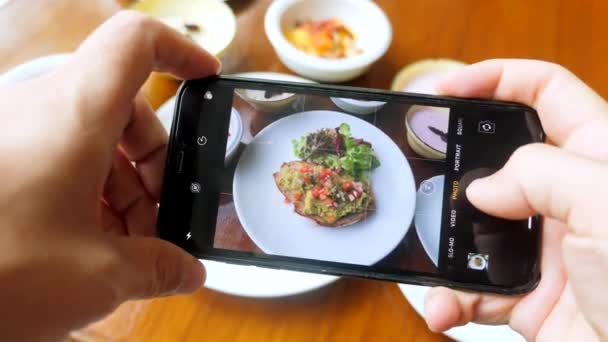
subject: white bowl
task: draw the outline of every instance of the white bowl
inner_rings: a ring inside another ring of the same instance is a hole
[[[186,0],[176,1],[154,0],[142,0],[134,4],[131,8],[155,17],[177,30],[182,31],[180,28],[184,23],[190,23],[197,24],[200,28],[200,33],[193,36],[193,40],[210,53],[214,55],[218,58],[222,58],[235,38],[237,27],[235,15],[231,8],[223,2],[212,0]]]
[[[375,113],[379,109],[386,104],[386,102],[376,101],[369,101],[361,100],[346,98],[332,98],[331,99],[334,104],[343,110],[350,113],[361,115],[366,115]]]
[[[279,58],[289,69],[305,77],[324,82],[341,82],[350,80],[362,74],[376,61],[384,55],[392,40],[392,29],[389,21],[385,14],[373,1],[356,0],[274,0],[268,9],[265,16],[265,31]],[[323,58],[310,55],[299,50],[288,41],[283,32],[294,25],[297,20],[319,20],[333,18],[338,16],[354,33],[357,40],[357,45],[362,51],[360,55],[338,59]]]

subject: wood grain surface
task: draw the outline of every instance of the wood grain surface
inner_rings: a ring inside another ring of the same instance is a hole
[[[408,341],[444,341],[445,337],[430,332],[423,321],[406,301],[395,284],[355,279],[343,279],[320,290],[296,297],[273,299],[252,299],[235,297],[203,289],[192,295],[126,303],[108,318],[74,334],[72,339],[99,341]],[[608,10],[608,2],[604,0],[496,0],[490,1],[468,0],[426,0],[422,1],[398,0],[377,0],[392,21],[394,37],[390,50],[370,71],[350,84],[381,88],[388,88],[395,73],[403,66],[421,58],[444,57],[461,60],[469,63],[489,58],[504,57],[537,58],[559,63],[566,66],[604,96],[608,96],[608,65],[604,59],[608,54],[608,29],[604,17]],[[84,38],[100,23],[128,1],[96,0],[13,0],[0,9],[0,72],[31,58],[52,53],[73,51]],[[263,17],[269,0],[231,0],[230,4],[237,16],[238,30],[234,43],[223,62],[225,72],[256,71],[289,72],[278,60],[263,32]],[[153,75],[143,88],[153,106],[157,107],[174,94],[178,82],[160,75]]]

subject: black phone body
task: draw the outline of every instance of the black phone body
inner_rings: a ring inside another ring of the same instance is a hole
[[[537,114],[533,108],[514,103],[432,96],[357,88],[224,77],[185,81],[178,93],[171,133],[158,221],[159,236],[183,248],[198,258],[239,264],[344,276],[354,276],[414,284],[510,294],[524,293],[533,289],[540,279],[541,219],[536,216],[516,221],[494,218],[479,211],[467,201],[464,190],[472,180],[492,173],[502,167],[517,148],[525,144],[544,141],[544,134]]]

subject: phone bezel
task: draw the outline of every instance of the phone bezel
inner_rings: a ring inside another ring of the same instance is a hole
[[[440,106],[474,105],[484,107],[514,110],[520,110],[537,115],[535,109],[518,103],[458,98],[340,86],[261,80],[236,77],[215,77],[184,82],[178,91],[173,123],[169,140],[164,183],[158,219],[158,232],[160,237],[180,246],[198,258],[251,266],[326,274],[330,275],[359,277],[428,286],[446,286],[458,289],[488,292],[513,295],[529,292],[537,286],[540,280],[540,238],[538,238],[538,252],[532,268],[534,272],[527,283],[516,287],[511,287],[454,281],[436,275],[409,271],[380,269],[370,270],[374,266],[364,266],[269,255],[264,255],[210,248],[198,248],[178,237],[183,235],[183,231],[177,232],[175,226],[179,226],[183,219],[175,207],[176,201],[183,200],[183,192],[176,184],[179,177],[184,176],[175,172],[178,162],[175,157],[184,149],[184,137],[180,134],[180,129],[183,125],[183,119],[188,107],[193,107],[191,103],[183,103],[194,100],[203,101],[201,96],[188,97],[189,91],[199,94],[215,82],[223,82],[236,83],[235,87],[263,89],[267,83],[287,92],[297,92],[305,87],[307,93],[328,96],[354,97],[379,101],[390,101],[398,97],[401,101],[414,102],[419,105]],[[534,223],[539,235],[543,234],[540,217],[536,217]],[[544,141],[544,134],[541,129],[538,138]],[[213,149],[224,151],[219,144]],[[209,205],[218,207],[217,202]],[[195,109],[201,106],[193,104]],[[185,183],[181,180],[182,189]],[[214,226],[206,229],[214,230]]]

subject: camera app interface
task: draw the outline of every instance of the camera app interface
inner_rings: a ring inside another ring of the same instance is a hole
[[[464,190],[473,179],[489,175],[502,166],[518,146],[535,140],[536,121],[527,119],[523,111],[510,113],[488,113],[467,108],[428,106],[396,101],[386,102],[256,89],[235,89],[228,94],[209,96],[208,101],[224,101],[230,118],[223,170],[219,176],[220,201],[213,239],[213,248],[255,254],[263,254],[366,266],[398,273],[441,274],[454,279],[510,284],[526,273],[523,261],[535,241],[530,222],[498,220],[481,214],[467,202]],[[200,185],[193,180],[191,191],[195,193]],[[191,231],[196,235],[199,228],[194,221]],[[204,146],[205,136],[200,136],[196,142]],[[504,271],[517,261],[514,272]],[[518,116],[517,120],[508,120],[508,116]]]

